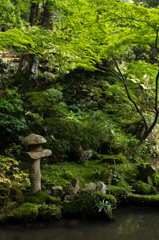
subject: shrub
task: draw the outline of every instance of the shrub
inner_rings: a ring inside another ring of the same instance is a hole
[[[16,188],[20,188],[25,190],[28,185],[29,187],[30,182],[28,178],[28,174],[27,174],[22,171],[21,172],[17,166],[20,164],[14,159],[8,157],[0,156],[0,187],[2,188],[4,187],[8,189],[8,195],[9,193],[11,188],[16,187]]]
[[[0,143],[1,149],[4,149],[14,142],[19,142],[22,138],[22,133],[26,126],[23,109],[23,104],[20,98],[20,96],[16,87],[15,89],[9,90],[7,89],[2,92],[0,96],[0,126],[1,138]]]

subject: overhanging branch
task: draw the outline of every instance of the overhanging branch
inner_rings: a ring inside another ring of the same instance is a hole
[[[132,98],[129,91],[128,87],[126,83],[126,81],[120,69],[116,60],[114,56],[112,55],[114,61],[119,74],[118,74],[114,71],[108,68],[106,68],[97,63],[97,67],[102,70],[105,71],[110,71],[112,74],[120,79],[124,85],[128,98],[133,104],[135,107],[135,108],[142,118],[144,122],[145,127],[145,131],[148,131],[148,125],[146,120],[143,114],[140,110],[137,104]]]

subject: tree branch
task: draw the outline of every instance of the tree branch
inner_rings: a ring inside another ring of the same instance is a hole
[[[104,71],[110,71],[112,74],[120,79],[124,85],[128,98],[133,104],[135,107],[137,111],[140,115],[142,118],[144,122],[145,127],[145,131],[149,130],[148,129],[148,125],[145,118],[143,114],[138,107],[136,102],[133,100],[131,96],[127,85],[124,77],[120,70],[115,58],[114,58],[113,54],[112,56],[114,61],[117,69],[119,73],[119,75],[114,71],[108,68],[106,68],[102,66],[97,63],[99,69],[103,70]]]
[[[149,26],[156,30],[157,30],[157,28],[145,20],[138,20],[132,17],[122,17],[114,13],[114,15],[121,19],[123,19],[132,20],[138,22],[145,23]],[[116,20],[115,18],[114,20]]]
[[[24,98],[21,91],[20,91],[22,103],[23,105],[23,114],[26,122],[28,126],[31,130],[33,133],[37,134],[37,132],[33,129],[29,123],[29,122],[26,116],[26,108],[24,102]]]
[[[158,51],[159,51],[158,46],[157,48],[158,38],[158,33],[159,29],[156,30],[156,35],[155,46],[157,50]]]
[[[159,74],[159,69],[158,72],[156,76],[156,84],[155,99],[155,109],[156,115],[155,113],[155,118],[152,124],[146,132],[144,133],[143,137],[145,140],[148,135],[149,135],[156,124],[158,119],[159,112],[158,107],[158,88]]]
[[[127,95],[130,101],[132,102],[136,109],[138,113],[139,113],[143,120],[145,125],[145,129],[147,132],[148,128],[148,125],[145,118],[143,114],[138,107],[137,104],[132,98],[129,91],[128,87],[126,83],[126,81],[120,69],[116,60],[114,56],[112,55],[114,61],[117,69],[121,77],[120,78],[123,83],[126,90]]]

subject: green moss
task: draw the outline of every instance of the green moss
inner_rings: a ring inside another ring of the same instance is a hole
[[[62,214],[61,216],[61,206],[57,206],[52,204],[48,205],[50,204],[46,205],[48,204],[43,204],[39,206],[38,205],[39,211],[38,217],[43,220],[50,220],[48,221],[61,218]]]
[[[21,222],[31,221],[35,219],[38,215],[38,207],[35,205],[34,204],[25,202],[20,205],[17,208],[10,211],[8,211],[4,213],[0,214],[0,222],[3,223],[19,221]]]
[[[58,197],[54,197],[49,195],[49,196],[46,201],[46,203],[56,204],[60,204],[61,203],[61,199]]]
[[[82,195],[82,196],[77,195],[73,197],[71,201],[64,201],[62,205],[62,214],[65,216],[82,216],[80,217],[96,216],[96,215],[98,212],[98,210],[96,206],[95,207],[95,202],[93,198],[91,198],[89,194],[85,195],[86,196]]]
[[[118,200],[116,201],[121,201],[122,199],[127,197],[127,195],[131,193],[131,189],[129,188],[124,187],[120,186],[109,185],[108,187],[107,185],[107,189],[109,190],[106,190]]]
[[[99,217],[103,216],[103,212],[99,212],[98,203],[101,201],[107,201],[109,202],[111,206],[115,207],[116,205],[116,200],[114,196],[105,194],[101,194],[98,192],[82,192],[81,194],[73,196],[72,197],[70,201],[65,201],[62,203],[63,209],[62,207],[62,212],[64,216],[72,216],[91,217],[91,216],[95,217]]]
[[[62,186],[64,190],[65,191],[72,180],[75,177],[79,179],[79,182],[80,186],[81,186],[91,181],[97,182],[98,181],[103,181],[103,172],[107,171],[107,169],[110,170],[110,166],[106,163],[102,163],[102,161],[100,160],[91,160],[88,166],[87,166],[80,164],[69,162],[65,162],[61,164],[57,164],[42,166],[41,175],[42,173],[42,189],[45,190],[51,190],[52,185],[53,186]]]
[[[132,186],[131,186],[125,181],[118,181],[116,185],[119,187],[123,187],[127,190],[126,191],[130,193],[131,191],[132,193]]]
[[[100,181],[104,182],[106,184],[111,184],[113,177],[113,169],[111,168],[107,169],[103,167],[103,169],[98,169],[98,168],[93,171],[92,172],[90,176],[90,180],[95,182]]]
[[[112,155],[114,156],[110,155],[101,155],[101,157],[103,161],[103,162],[107,162],[114,163],[115,160],[115,163],[126,163],[124,164],[128,163],[128,161],[125,156],[121,155]]]
[[[26,196],[25,201],[26,202],[28,202],[36,204],[43,204],[44,202],[49,203],[54,203],[52,204],[59,203],[60,203],[60,198],[56,197],[53,197],[48,194],[43,192],[40,190],[34,195],[30,196]]]
[[[135,194],[130,194],[128,197],[128,202],[134,205],[140,206],[153,207],[159,207],[159,196],[158,194],[154,195],[146,195],[146,196]]]
[[[117,201],[115,197],[115,196],[109,194],[105,194],[98,192],[94,192],[94,195],[96,202],[102,201],[104,201],[102,200],[107,201],[114,207],[116,206]]]
[[[71,180],[73,177],[73,173],[70,171],[66,171],[68,170],[64,171],[61,175],[61,177],[67,180]]]
[[[136,193],[144,195],[147,194],[156,194],[156,189],[153,185],[152,187],[151,185],[141,181],[139,181],[139,182],[133,185],[133,189],[134,189]]]

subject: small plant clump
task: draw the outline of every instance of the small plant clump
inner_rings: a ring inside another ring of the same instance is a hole
[[[113,208],[112,208],[111,204],[107,201],[101,200],[103,201],[101,201],[96,204],[98,208],[98,210],[99,212],[104,211],[105,213],[108,217],[109,218],[113,219],[112,218],[113,216],[112,209],[115,209]]]

